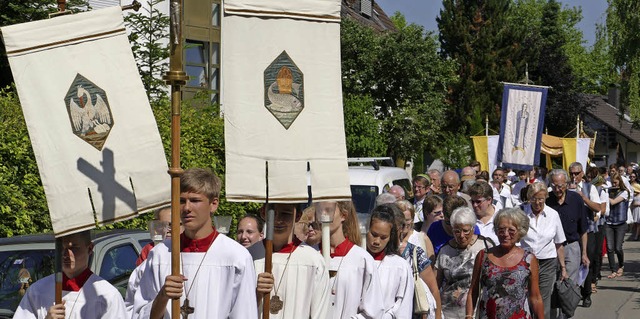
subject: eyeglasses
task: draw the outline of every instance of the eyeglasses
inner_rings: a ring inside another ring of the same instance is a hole
[[[441,188],[444,189],[453,189],[457,187],[457,185],[453,185],[441,184]]]
[[[321,228],[321,223],[317,221],[312,221],[314,222],[310,222],[308,226],[315,230],[320,230]]]
[[[583,172],[581,171],[577,171],[579,172],[570,172],[571,177],[572,176],[576,176],[580,174],[581,173]]]
[[[432,214],[437,215],[442,215],[443,213],[443,211],[441,210],[437,211],[433,211]]]
[[[465,229],[453,228],[453,232],[456,234],[470,235],[469,234],[471,233],[472,229]]]
[[[403,224],[402,224],[401,228],[404,229],[410,229],[413,225],[413,223],[405,223]]]
[[[555,189],[561,189],[566,187],[568,185],[565,183],[563,184],[551,184],[551,187]]]
[[[532,198],[531,197],[530,202],[534,202],[543,203],[546,201],[546,198]]]
[[[423,190],[427,188],[424,186],[418,185],[414,185],[413,188],[417,190]]]
[[[472,200],[471,199],[471,203],[474,205],[478,205],[485,201],[487,199],[485,198],[480,198],[482,199]]]
[[[498,228],[497,230],[497,234],[502,235],[507,234],[507,232],[510,236],[514,236],[517,232],[517,229],[513,228]]]

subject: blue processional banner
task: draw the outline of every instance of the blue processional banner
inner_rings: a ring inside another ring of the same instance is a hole
[[[507,168],[529,170],[535,165],[539,165],[540,152],[544,121],[545,110],[548,87],[511,84],[505,84],[504,89],[502,106],[500,136],[498,146],[498,161],[502,163],[502,166]]]

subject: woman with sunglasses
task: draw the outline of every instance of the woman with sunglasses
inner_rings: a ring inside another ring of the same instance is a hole
[[[551,314],[551,297],[553,290],[553,286],[556,279],[557,269],[561,268],[562,278],[568,278],[568,274],[565,266],[564,248],[563,244],[566,240],[564,232],[558,212],[544,204],[548,196],[547,186],[539,181],[529,185],[526,196],[529,201],[522,205],[521,207],[529,221],[529,229],[526,235],[522,238],[521,244],[523,248],[528,248],[538,260],[539,268],[539,287],[542,298],[545,314],[545,318],[550,318]]]
[[[476,318],[500,319],[505,318],[532,318],[534,314],[536,318],[544,318],[544,308],[538,285],[538,262],[536,257],[529,251],[515,245],[526,235],[529,228],[529,218],[518,208],[507,208],[499,211],[494,218],[494,229],[499,241],[499,245],[481,252],[476,256],[471,284],[471,293],[467,295],[466,313],[465,318],[472,317],[477,307],[478,313]]]
[[[383,303],[385,311],[383,318],[411,318],[413,305],[414,283],[412,276],[412,269],[405,259],[398,255],[399,236],[395,221],[393,208],[387,205],[379,205],[372,211],[366,243],[367,250],[374,259],[379,272],[383,296]]]
[[[495,246],[492,242],[481,235],[474,234],[473,230],[477,220],[473,210],[467,207],[461,207],[455,209],[450,219],[454,235],[454,239],[452,239],[440,249],[435,265],[437,277],[437,282],[440,289],[443,312],[444,318],[465,318],[466,304],[467,295],[470,286],[474,263],[476,255],[479,251]]]

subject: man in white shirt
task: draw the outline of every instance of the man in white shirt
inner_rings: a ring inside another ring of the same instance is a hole
[[[147,318],[154,319],[167,318],[171,312],[171,299],[180,299],[182,313],[192,319],[219,318],[246,319],[257,319],[256,290],[256,276],[251,256],[247,250],[234,240],[216,231],[212,226],[212,215],[218,208],[221,185],[220,179],[208,169],[194,168],[185,171],[180,179],[180,189],[181,219],[184,230],[180,237],[180,246],[181,274],[176,276],[171,273],[171,250],[170,239],[156,245],[143,264],[145,268],[134,298],[133,318]]]
[[[126,317],[125,305],[120,292],[107,281],[92,273],[89,267],[89,257],[92,253],[93,245],[91,241],[90,230],[79,233],[68,235],[61,238],[63,249],[63,262],[62,303],[54,305],[55,293],[55,273],[39,280],[28,288],[17,309],[13,318],[28,319],[54,319],[75,318],[92,319],[97,318],[106,319],[110,318],[117,319]]]

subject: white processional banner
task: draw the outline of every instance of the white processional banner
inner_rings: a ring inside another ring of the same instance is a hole
[[[1,29],[7,53],[43,184],[55,235],[59,236],[93,228],[96,222],[102,224],[132,218],[139,212],[169,203],[170,194],[170,179],[166,160],[158,129],[139,75],[127,36],[120,7],[104,9],[5,27]]]
[[[582,163],[582,167],[587,167],[588,162],[589,158],[588,159],[591,142],[591,138],[579,138],[577,139],[576,148],[576,162]]]
[[[505,167],[516,169],[529,170],[535,165],[539,165],[540,150],[544,123],[547,87],[510,84],[505,84],[502,105],[500,137],[498,147],[498,160]]]
[[[226,196],[228,200],[264,202],[268,195],[269,202],[305,202],[308,198],[308,183],[314,200],[332,200],[349,199],[351,195],[348,175],[342,103],[340,47],[340,20],[341,2],[337,0],[262,1],[258,0],[226,0],[224,4],[222,36],[222,93],[225,123],[226,175]]]
[[[498,152],[499,136],[497,135],[490,135],[492,136],[487,136],[488,142],[487,140],[488,150],[488,172],[492,172],[489,174],[492,174],[495,169],[499,166],[498,156]]]

